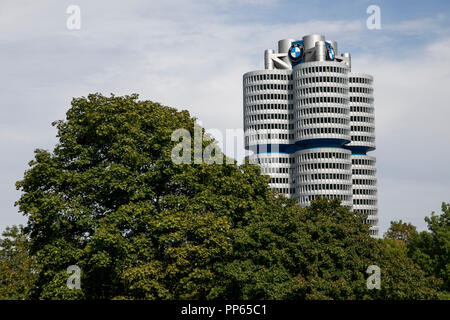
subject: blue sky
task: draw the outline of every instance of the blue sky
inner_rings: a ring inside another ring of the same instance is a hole
[[[373,153],[377,158],[379,197],[380,233],[385,231],[391,220],[409,221],[423,230],[426,226],[423,219],[433,211],[440,211],[441,201],[450,202],[450,125],[450,108],[447,93],[450,87],[450,6],[448,1],[295,1],[255,0],[233,1],[75,1],[4,1],[0,3],[0,139],[0,230],[11,224],[26,223],[13,204],[21,196],[14,186],[15,181],[21,179],[35,148],[52,149],[56,142],[55,129],[50,125],[52,121],[64,118],[72,98],[94,92],[122,94],[139,93],[140,97],[190,111],[209,130],[242,129],[242,73],[263,68],[264,49],[276,49],[278,39],[298,38],[311,33],[323,33],[327,39],[338,41],[339,52],[350,52],[352,56],[352,71],[369,73],[374,76],[377,150]],[[81,30],[68,30],[66,26],[68,5],[78,5],[81,10]],[[367,30],[367,7],[373,4],[381,8],[381,30]]]

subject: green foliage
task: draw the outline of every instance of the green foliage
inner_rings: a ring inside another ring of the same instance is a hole
[[[404,244],[401,250],[394,244],[369,237],[368,225],[363,224],[365,216],[341,206],[338,200],[316,199],[308,208],[300,209],[290,200],[280,198],[271,207],[241,230],[236,230],[236,236],[233,260],[223,267],[224,279],[221,283],[226,283],[227,294],[237,299],[422,299],[437,298],[437,293],[433,288],[436,282],[426,278],[424,273],[407,256]],[[381,270],[381,290],[367,290],[367,275],[366,271],[369,265],[378,265]]]
[[[424,219],[427,222],[429,231],[417,232],[415,227],[409,223],[404,223],[400,220],[399,222],[393,221],[387,233],[385,233],[385,238],[406,241],[406,244],[397,244],[390,242],[389,246],[391,253],[397,253],[397,255],[392,255],[388,261],[400,261],[405,260],[405,251],[408,256],[430,280],[433,284],[435,289],[439,290],[439,298],[448,300],[450,296],[450,282],[449,278],[450,272],[450,226],[449,222],[450,212],[450,205],[443,202],[442,207],[443,214],[438,216],[433,212],[431,216]],[[409,275],[413,274],[417,271],[410,270]],[[420,288],[420,283],[416,285]]]
[[[306,209],[299,209],[294,201],[279,197],[261,216],[257,217],[246,227],[241,230],[236,230],[234,256],[232,261],[224,266],[225,279],[229,279],[227,285],[228,290],[235,293],[234,298],[247,299],[351,299],[362,298],[367,294],[365,269],[373,262],[371,251],[376,248],[376,240],[369,237],[368,227],[363,224],[364,217],[341,206],[338,200],[317,199]]]
[[[388,299],[386,300],[395,299],[421,300],[426,299],[438,299],[438,294],[439,280],[432,276],[427,276],[425,272],[408,256],[408,250],[405,242],[394,239],[381,239],[381,258],[378,266],[381,268],[381,290],[373,292],[375,298]]]
[[[370,237],[364,215],[351,211],[336,200],[316,199],[309,208],[299,208],[295,201],[272,193],[268,187],[268,177],[261,175],[259,167],[248,164],[176,164],[171,161],[171,150],[177,142],[170,141],[173,130],[184,128],[194,136],[194,119],[185,111],[176,110],[150,101],[138,101],[138,95],[119,97],[93,94],[86,97],[74,99],[66,120],[56,122],[59,142],[52,152],[38,149],[23,179],[16,184],[23,193],[16,205],[29,218],[25,232],[30,238],[30,251],[40,265],[30,297],[37,299],[372,299],[421,299],[435,297],[432,285],[405,254],[405,250]],[[381,266],[382,290],[368,290],[366,286],[366,268],[373,264]],[[80,290],[69,290],[66,285],[68,275],[66,270],[69,265],[76,265],[82,269]],[[209,143],[204,141],[202,149]]]
[[[257,167],[251,165],[221,164],[187,164],[175,165],[171,160],[170,154],[175,142],[171,142],[171,134],[175,129],[184,128],[193,134],[195,120],[185,111],[180,112],[150,101],[137,101],[137,95],[109,98],[96,94],[84,98],[74,99],[66,121],[57,121],[59,143],[52,153],[36,149],[36,155],[24,177],[16,186],[24,192],[17,204],[28,217],[28,226],[33,252],[43,266],[33,298],[73,298],[73,292],[65,287],[67,276],[64,272],[69,265],[78,265],[82,270],[81,294],[76,297],[94,298],[193,299],[207,296],[214,282],[214,265],[228,256],[232,247],[230,239],[231,230],[246,224],[249,218],[257,214],[263,204],[274,198],[267,185],[267,177],[260,175]]]
[[[390,227],[386,233],[384,234],[384,238],[388,239],[392,239],[404,241],[408,241],[411,237],[413,234],[417,233],[416,229],[415,225],[414,227],[411,223],[402,222],[402,220],[398,220],[400,221],[391,221],[390,226]]]
[[[436,215],[433,211],[431,217],[426,217],[425,220],[427,222],[429,231],[424,231],[414,235],[408,243],[409,255],[421,268],[428,275],[432,275],[442,280],[442,284],[440,288],[442,292],[441,296],[447,300],[450,292],[450,204],[446,203],[442,203],[442,215]]]
[[[7,228],[2,234],[2,238],[0,238],[0,300],[22,300],[28,298],[32,287],[36,279],[36,275],[38,270],[34,257],[29,255],[29,242],[26,236],[23,232],[23,226],[13,226]]]

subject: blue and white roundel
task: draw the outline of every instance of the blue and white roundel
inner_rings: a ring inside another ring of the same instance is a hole
[[[290,51],[290,54],[292,58],[296,60],[297,59],[300,57],[301,53],[301,51],[299,47],[297,46],[293,46]]]
[[[294,43],[289,49],[289,57],[292,62],[296,63],[300,61],[303,57],[303,49],[301,45],[297,43]]]
[[[328,48],[328,56],[330,60],[334,60],[335,56],[334,50],[330,45]]]

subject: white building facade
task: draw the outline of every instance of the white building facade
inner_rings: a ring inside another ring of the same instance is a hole
[[[314,34],[303,37],[302,40],[292,39],[279,40],[277,53],[272,50],[265,50],[265,69],[246,73],[243,77],[245,149],[252,151],[251,160],[260,164],[262,172],[270,176],[270,188],[298,200],[300,206],[308,206],[315,197],[340,198],[343,204],[368,215],[367,222],[370,226],[371,235],[378,236],[378,214],[376,168],[375,158],[366,153],[375,150],[375,125],[374,118],[373,79],[371,75],[351,72],[351,57],[349,53],[338,55],[337,42],[327,40],[321,35]]]

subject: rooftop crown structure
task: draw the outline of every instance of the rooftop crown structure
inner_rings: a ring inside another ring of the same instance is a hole
[[[287,39],[278,41],[278,53],[267,49],[264,54],[265,69],[246,73],[243,77],[245,148],[254,152],[248,159],[260,164],[263,172],[270,176],[270,187],[298,200],[300,206],[308,206],[313,199],[318,196],[342,199],[342,204],[369,215],[367,221],[373,236],[378,236],[377,184],[375,158],[366,154],[375,149],[375,130],[373,98],[372,75],[351,72],[351,57],[349,53],[338,54],[337,42],[327,40],[321,35],[314,34],[306,36],[301,40]]]

